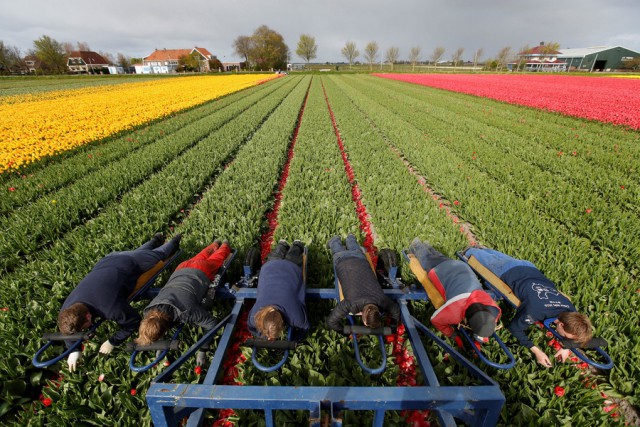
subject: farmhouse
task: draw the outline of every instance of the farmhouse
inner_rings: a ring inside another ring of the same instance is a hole
[[[561,49],[557,57],[567,64],[568,70],[587,71],[612,71],[621,67],[622,61],[634,58],[640,56],[640,53],[620,46],[598,46],[596,47]]]
[[[143,65],[151,67],[153,73],[170,73],[177,72],[180,59],[190,55],[195,52],[199,60],[200,67],[200,71],[206,72],[210,70],[209,61],[215,58],[207,49],[199,47],[195,47],[192,49],[164,49],[160,50],[156,49],[152,54],[144,58],[143,59]]]
[[[523,66],[525,71],[552,71],[550,72],[566,71],[566,63],[558,58],[560,52],[554,49],[549,46],[545,46],[543,41],[538,46],[521,52],[518,54],[519,62],[509,63],[507,68],[511,71],[514,67]]]
[[[98,53],[91,51],[73,51],[69,56],[67,60],[67,66],[70,72],[77,73],[87,73],[102,72],[103,68],[107,68],[109,65],[108,61]]]

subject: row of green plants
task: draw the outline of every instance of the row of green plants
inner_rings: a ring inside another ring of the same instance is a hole
[[[427,133],[431,127],[430,120],[441,121],[455,129],[445,143],[461,157],[471,159],[477,167],[523,196],[533,200],[537,208],[564,225],[578,235],[586,236],[596,245],[609,253],[631,269],[637,270],[640,253],[636,243],[640,234],[638,206],[629,208],[624,199],[625,194],[631,194],[629,200],[639,200],[633,193],[640,189],[633,175],[629,176],[629,165],[617,161],[618,155],[613,153],[598,155],[598,165],[589,164],[580,158],[575,150],[564,155],[555,150],[508,131],[479,123],[476,117],[485,115],[459,112],[442,102],[430,102],[427,114],[410,106],[416,99],[408,94],[399,95],[390,88],[376,91],[379,100],[392,94],[394,101],[389,108],[406,119],[419,124]],[[599,141],[601,145],[634,144],[630,137],[622,141],[608,137]],[[599,184],[604,184],[593,188],[597,177],[601,177]],[[633,153],[639,151],[636,147],[625,151]],[[552,142],[558,137],[545,139]],[[590,148],[581,146],[581,151]],[[598,129],[603,125],[594,125]],[[590,133],[587,128],[583,133]]]
[[[1,313],[4,327],[0,333],[0,354],[3,359],[16,361],[0,367],[0,376],[13,379],[3,386],[3,411],[17,411],[18,424],[27,423],[33,416],[35,425],[62,418],[65,423],[82,420],[81,408],[102,403],[102,409],[94,411],[94,422],[101,424],[100,419],[112,419],[114,424],[139,424],[139,408],[145,406],[143,393],[136,392],[150,380],[149,374],[138,376],[128,371],[126,355],[120,352],[105,360],[97,356],[97,345],[93,340],[84,345],[86,357],[82,367],[84,375],[66,375],[66,370],[62,370],[64,378],[59,389],[50,379],[59,376],[60,364],[44,371],[36,369],[30,365],[31,357],[40,345],[38,335],[55,327],[56,315],[64,299],[73,288],[101,257],[114,250],[127,250],[135,247],[159,230],[169,231],[170,224],[180,220],[184,210],[194,202],[194,198],[206,191],[282,102],[296,84],[296,80],[291,80],[284,89],[258,103],[251,109],[244,112],[242,123],[230,122],[219,129],[213,137],[204,139],[188,152],[173,161],[106,209],[98,216],[64,235],[49,248],[38,253],[33,260],[2,278],[3,302],[8,310]],[[42,392],[45,398],[56,404],[55,408],[43,408],[36,402],[31,410],[31,401],[38,398],[37,394],[43,385]],[[183,246],[186,253],[192,255],[200,248],[190,247],[188,239]],[[111,325],[100,332],[99,340],[114,331]],[[199,236],[199,247],[210,242],[209,236]],[[104,374],[106,379],[99,381],[100,374]]]
[[[0,225],[6,232],[0,238],[0,267],[11,269],[18,265],[23,258],[48,245],[61,234],[78,224],[95,216],[107,205],[164,167],[169,162],[188,153],[190,148],[207,138],[217,138],[214,132],[227,123],[233,127],[232,121],[246,121],[245,116],[253,114],[251,109],[256,110],[255,103],[265,96],[262,91],[236,102],[227,108],[209,114],[167,135],[161,137],[128,155],[78,179],[72,183],[15,211],[11,215],[0,219]],[[285,87],[280,89],[282,97],[289,89]],[[274,95],[271,102],[276,99],[278,95]]]
[[[394,112],[400,105],[388,102],[391,92],[384,97],[376,97],[374,83],[345,78],[338,81],[341,91],[352,98],[354,104],[367,114],[378,130],[392,144],[426,177],[430,185],[447,199],[457,201],[455,208],[458,215],[474,224],[474,230],[485,244],[519,257],[532,260],[566,292],[570,294],[577,306],[592,316],[597,332],[609,340],[608,352],[614,356],[616,366],[609,376],[602,378],[634,403],[637,398],[634,393],[637,374],[637,340],[634,334],[625,334],[632,324],[638,324],[633,273],[617,265],[610,259],[609,254],[594,247],[589,239],[572,233],[564,226],[540,212],[530,199],[515,194],[510,186],[499,181],[478,168],[471,157],[461,156],[449,146],[459,139],[466,140],[468,144],[482,144],[482,140],[457,132],[456,127],[441,120],[431,120],[429,116],[407,118],[408,111]],[[519,350],[516,354],[526,362],[518,365],[519,378],[532,380],[536,385],[534,390],[527,384],[515,381],[510,373],[496,373],[504,385],[508,401],[506,419],[512,418],[520,409],[529,393],[543,394],[557,379],[558,372],[562,372],[562,377],[572,378],[571,388],[581,392],[578,373],[569,366],[546,371],[537,368],[526,351]],[[562,417],[570,416],[576,422],[585,411],[571,405],[562,413]],[[532,413],[541,418],[552,416],[543,405],[536,405]],[[425,111],[432,107],[426,103],[412,106],[414,110]],[[598,402],[598,393],[591,391],[591,402],[594,407]],[[605,382],[600,389],[612,392]],[[594,419],[590,413],[585,422]],[[443,92],[439,96],[449,96]]]
[[[4,193],[0,201],[0,213],[6,215],[18,208],[71,183],[82,177],[126,156],[147,145],[155,142],[164,136],[170,136],[187,126],[212,114],[234,106],[239,102],[249,106],[262,96],[266,96],[285,81],[278,81],[278,85],[259,85],[242,92],[229,95],[186,111],[171,116],[117,136],[103,139],[37,162],[26,166],[18,172],[0,174],[0,181]]]

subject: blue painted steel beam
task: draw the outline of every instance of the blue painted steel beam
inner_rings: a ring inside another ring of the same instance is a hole
[[[326,410],[332,409],[333,414],[343,410],[372,410],[376,411],[399,410],[439,410],[448,412],[453,416],[473,425],[491,425],[497,422],[501,408],[505,399],[497,386],[379,387],[305,387],[289,386],[269,387],[267,393],[264,386],[236,386],[193,384],[151,384],[146,397],[150,408],[154,408],[152,415],[154,425],[159,426],[166,425],[162,419],[153,418],[158,414],[167,415],[161,408],[172,408],[177,407],[211,409],[222,409],[232,407],[236,409],[249,409],[269,411],[282,410],[305,410],[315,412],[320,404]]]
[[[399,289],[384,289],[383,292],[390,298],[396,300],[400,299],[405,300],[426,300],[427,296],[425,291],[418,289],[405,292]],[[233,293],[225,287],[220,287],[215,296],[230,299],[234,298],[239,299],[255,299],[257,296],[257,288],[242,288]],[[336,299],[336,290],[333,288],[307,288],[306,293],[306,298],[317,299]]]

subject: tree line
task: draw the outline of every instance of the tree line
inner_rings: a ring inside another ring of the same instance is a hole
[[[37,59],[40,71],[44,74],[61,74],[67,71],[67,59],[72,51],[90,51],[87,42],[61,43],[45,35],[34,41],[33,48],[23,57],[18,48],[6,45],[0,40],[0,74],[15,74],[26,70],[25,59],[31,57]],[[364,46],[362,54],[353,41],[347,41],[340,51],[351,69],[361,55],[370,70],[381,60],[393,69],[395,64],[402,62],[411,64],[414,72],[417,64],[428,63],[435,69],[441,64],[446,63],[454,68],[463,64],[464,47],[460,47],[446,56],[447,50],[441,46],[435,48],[423,58],[423,49],[419,46],[414,46],[409,50],[406,60],[400,61],[400,48],[392,46],[382,53],[377,41],[370,41]],[[236,38],[232,45],[236,54],[244,59],[244,68],[257,71],[274,70],[285,70],[291,61],[291,53],[281,34],[265,25],[256,28],[252,35],[241,35]],[[501,71],[505,69],[509,63],[515,63],[515,71],[523,69],[526,61],[517,54],[530,50],[529,46],[524,46],[515,52],[509,45],[499,50],[495,57],[482,61],[484,50],[479,48],[472,52],[472,64],[474,68],[482,64],[484,69]],[[308,64],[317,57],[318,46],[314,36],[307,34],[301,34],[294,53]],[[97,52],[110,63],[126,68],[137,62],[142,62],[142,58],[131,58],[119,52],[115,58],[107,52]],[[188,56],[180,59],[178,71],[199,71],[199,58]],[[640,57],[623,63],[623,68],[640,69]],[[551,42],[542,45],[550,52],[559,49],[559,43]],[[216,58],[210,65],[213,70],[223,67]]]
[[[7,45],[0,39],[0,74],[17,74],[28,72],[29,68],[25,61],[34,61],[37,65],[38,73],[45,74],[63,74],[67,72],[67,60],[73,51],[91,51],[87,42],[76,42],[75,44],[68,42],[60,42],[45,34],[33,42],[33,47],[23,56],[19,48]],[[96,52],[103,57],[108,63],[120,66],[127,69],[134,61],[141,60],[141,58],[133,58],[121,53],[117,53],[116,57],[107,52],[100,51]]]

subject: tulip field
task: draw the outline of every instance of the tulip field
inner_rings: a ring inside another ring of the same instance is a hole
[[[228,273],[230,281],[239,279],[241,261],[251,246],[261,247],[263,257],[278,239],[303,240],[309,248],[308,288],[333,288],[333,272],[327,240],[337,234],[355,233],[369,252],[389,247],[399,253],[417,236],[451,257],[470,244],[480,243],[534,263],[593,321],[596,335],[606,338],[614,369],[598,373],[574,358],[546,369],[505,330],[498,332],[517,358],[516,367],[502,372],[476,363],[498,382],[507,400],[498,422],[502,425],[621,425],[638,422],[633,409],[640,407],[640,126],[640,80],[559,76],[325,75],[260,75],[150,79],[117,84],[58,87],[52,91],[18,88],[0,97],[0,360],[0,423],[10,425],[152,425],[144,396],[150,382],[181,353],[171,353],[168,361],[142,374],[129,371],[129,353],[118,347],[107,357],[97,355],[99,344],[115,330],[114,324],[103,325],[94,339],[86,342],[78,372],[70,373],[64,362],[40,370],[30,364],[43,332],[55,330],[57,314],[66,296],[101,257],[112,251],[134,249],[158,231],[168,236],[182,232],[183,258],[191,257],[216,237],[226,238],[239,253]],[[350,339],[328,329],[324,320],[335,303],[316,299],[307,303],[312,329],[279,371],[264,374],[251,364],[250,350],[241,345],[248,336],[245,311],[217,383],[244,385],[387,386],[425,384],[402,327],[387,339],[388,367],[381,375],[368,375],[356,364]],[[474,385],[463,369],[437,346],[424,342],[441,385]],[[225,410],[206,413],[206,426],[262,425],[262,412]],[[384,425],[437,425],[436,417],[427,411],[388,411]],[[200,383],[208,366],[197,367],[193,359],[174,374],[174,383]],[[308,425],[307,412],[276,411],[276,425]],[[535,326],[528,332],[533,341],[552,357],[556,342]],[[410,304],[411,313],[427,326],[434,308],[427,301]],[[344,425],[371,425],[373,413],[356,411],[344,413]],[[147,96],[158,100],[130,113],[127,123],[115,119]],[[363,340],[363,357],[376,365],[376,343]],[[183,351],[202,334],[189,326],[181,338]],[[213,307],[219,319],[228,313],[232,303],[220,299]],[[613,104],[596,92],[604,87],[621,95]],[[555,107],[535,90],[557,91]],[[99,99],[101,103],[90,116],[81,103]],[[400,270],[405,283],[413,281],[409,268]],[[64,100],[75,96],[79,107]],[[146,300],[133,304],[141,312]]]

